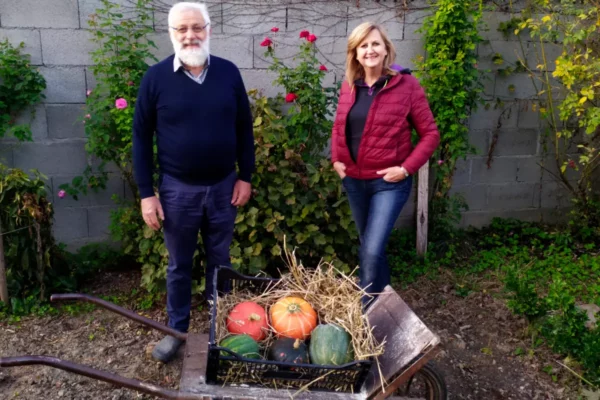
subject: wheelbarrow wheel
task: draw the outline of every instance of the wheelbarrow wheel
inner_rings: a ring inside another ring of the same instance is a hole
[[[404,399],[447,400],[447,388],[444,378],[440,372],[435,367],[431,360],[415,373],[404,386],[398,389],[394,394],[400,396]]]

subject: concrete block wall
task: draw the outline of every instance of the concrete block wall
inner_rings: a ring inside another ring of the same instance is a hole
[[[124,195],[127,189],[116,173],[112,174],[107,192],[82,197],[79,201],[57,198],[58,186],[81,173],[85,166],[93,162],[84,152],[85,136],[81,120],[87,90],[94,88],[90,52],[94,47],[88,27],[88,18],[100,4],[98,0],[0,0],[0,39],[8,38],[11,43],[25,42],[25,50],[47,80],[46,101],[36,108],[36,117],[32,124],[35,142],[22,144],[6,139],[0,142],[0,161],[24,169],[36,168],[49,177],[48,188],[56,209],[55,231],[57,239],[74,246],[107,238],[109,212],[113,205],[110,198],[113,193]],[[327,83],[331,84],[342,79],[347,36],[355,26],[366,20],[377,21],[385,26],[397,49],[397,63],[413,68],[416,57],[426,57],[421,34],[416,31],[431,12],[424,0],[411,1],[408,12],[403,10],[393,1],[361,1],[359,8],[356,1],[226,0],[208,0],[212,24],[211,53],[230,59],[240,68],[247,89],[258,88],[272,96],[282,89],[272,85],[275,75],[267,70],[269,63],[260,44],[266,35],[274,41],[277,54],[284,62],[291,63],[300,43],[299,32],[306,29],[317,35],[318,58],[329,68]],[[458,164],[453,191],[464,195],[471,209],[463,214],[463,224],[484,225],[494,216],[511,216],[527,219],[551,218],[553,211],[563,208],[568,202],[563,188],[544,174],[538,163],[545,161],[540,145],[542,123],[531,107],[531,100],[535,95],[534,87],[527,73],[498,78],[492,71],[485,82],[486,105],[474,114],[470,122],[470,136],[478,152]],[[494,54],[501,53],[507,63],[516,61],[517,42],[506,38],[495,28],[509,17],[502,12],[487,12],[484,17],[490,28],[484,35],[487,41],[479,47],[479,69],[501,69],[491,61]],[[177,0],[156,0],[155,5],[153,38],[159,48],[155,55],[161,59],[173,53],[166,26],[168,8]],[[414,208],[414,192],[399,221],[400,225],[411,225]],[[133,0],[116,0],[123,8],[125,18],[133,12]],[[526,42],[526,59],[535,65],[535,44]],[[488,152],[493,143],[495,148],[489,163]],[[276,34],[269,31],[274,25],[280,29]],[[555,58],[559,51],[557,47],[550,53]]]

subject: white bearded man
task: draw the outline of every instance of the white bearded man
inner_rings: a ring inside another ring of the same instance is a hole
[[[140,193],[142,215],[146,224],[154,230],[159,230],[162,224],[169,260],[167,272],[167,310],[170,328],[187,333],[190,317],[193,255],[196,249],[199,231],[202,236],[205,254],[205,300],[212,300],[214,269],[220,265],[231,265],[229,249],[232,240],[237,208],[246,204],[251,194],[251,178],[255,165],[253,127],[248,98],[239,69],[230,61],[209,54],[209,45],[211,32],[209,16],[205,4],[182,2],[171,7],[168,18],[170,36],[175,53],[148,69],[140,85],[133,123],[133,155],[135,179]],[[162,362],[170,362],[183,342],[169,334],[156,346],[152,354],[154,358]],[[153,184],[153,138],[155,134],[158,151],[159,181],[157,198]]]

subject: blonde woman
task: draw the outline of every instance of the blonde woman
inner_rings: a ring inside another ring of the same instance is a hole
[[[439,143],[439,133],[423,89],[409,71],[394,64],[396,55],[395,48],[381,26],[367,22],[355,27],[348,39],[345,80],[342,85],[332,133],[331,151],[333,167],[339,175],[345,188],[360,240],[360,263],[359,272],[361,286],[370,294],[375,295],[381,292],[390,281],[390,273],[385,250],[391,232],[398,217],[410,194],[412,183],[412,176],[432,155]],[[416,146],[411,145],[411,131],[413,127],[421,138]]]

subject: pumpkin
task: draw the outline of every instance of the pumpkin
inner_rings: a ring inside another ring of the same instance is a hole
[[[277,338],[270,348],[268,353],[269,359],[274,361],[298,364],[309,364],[309,358],[308,349],[305,343],[299,339],[289,338],[285,337]]]
[[[311,332],[317,324],[317,315],[315,311],[307,301],[299,297],[290,296],[281,299],[271,306],[270,311],[271,324],[278,336],[286,337],[303,340],[310,336]]]
[[[350,336],[347,331],[335,324],[323,324],[316,327],[312,332],[309,350],[310,359],[313,364],[324,365],[341,365],[349,362],[353,360],[354,354]]]
[[[247,301],[238,304],[232,308],[227,317],[227,329],[230,333],[237,334],[246,334],[258,341],[262,340],[267,337],[268,323],[266,312],[263,307],[254,302]]]
[[[257,342],[253,338],[245,334],[241,335],[234,335],[227,337],[220,342],[218,346],[225,348],[234,352],[243,357],[253,359],[260,359],[259,347]],[[225,356],[232,357],[233,355],[224,351],[221,351],[221,356]]]

